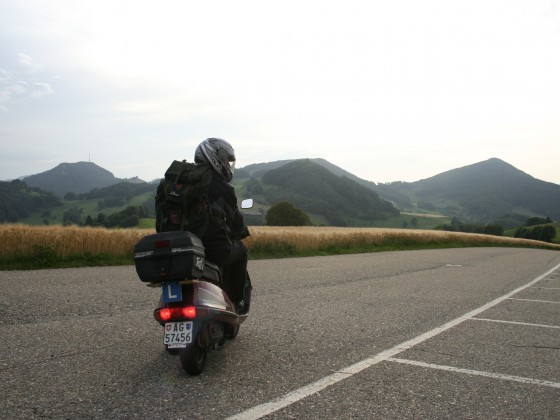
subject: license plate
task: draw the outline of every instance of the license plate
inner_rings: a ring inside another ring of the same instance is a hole
[[[164,344],[169,348],[184,348],[188,344],[192,342],[193,326],[193,321],[185,321],[183,322],[170,322],[165,324],[164,329]]]

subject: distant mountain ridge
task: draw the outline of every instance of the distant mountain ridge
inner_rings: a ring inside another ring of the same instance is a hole
[[[234,182],[240,197],[256,196],[266,208],[279,200],[290,200],[305,211],[318,213],[320,223],[331,224],[369,225],[368,220],[393,215],[396,207],[400,212],[437,213],[471,223],[487,223],[505,220],[503,226],[514,226],[511,221],[520,221],[529,217],[548,217],[560,221],[560,185],[539,180],[496,158],[454,169],[414,182],[377,183],[361,179],[322,158],[285,160],[248,165],[235,171]],[[138,178],[118,179],[109,171],[91,162],[61,163],[51,170],[23,178],[27,186],[53,192],[62,198],[68,191],[80,194],[124,182],[145,183]],[[361,194],[368,198],[364,201],[360,199]],[[385,208],[387,201],[394,205]],[[357,184],[364,188],[360,193]]]
[[[389,202],[380,198],[373,190],[366,187],[345,176],[339,176],[323,166],[310,159],[303,159],[290,162],[280,167],[267,171],[262,177],[264,196],[269,204],[286,200],[307,212],[324,217],[329,225],[338,226],[363,226],[376,221],[399,215],[399,211]]]
[[[344,176],[356,182],[369,188],[373,188],[376,184],[374,182],[362,179],[322,158],[310,158],[309,160],[321,166],[338,176]],[[265,173],[270,170],[279,168],[289,163],[300,160],[305,160],[303,159],[291,159],[287,160],[282,160],[265,163],[251,164],[239,169],[242,171],[247,171],[252,176],[260,177]]]
[[[74,163],[62,163],[50,170],[35,175],[27,176],[21,179],[29,186],[41,188],[43,190],[52,192],[62,198],[67,192],[81,193],[88,192],[94,188],[101,188],[113,185],[121,182],[142,183],[143,181],[136,177],[128,179],[121,179],[117,178],[109,171],[99,166],[92,162],[78,162]]]
[[[491,158],[485,161],[450,170],[415,182],[374,183],[357,177],[323,159],[310,159],[335,174],[346,177],[376,192],[380,198],[390,201],[402,211],[436,212],[468,222],[484,223],[499,222],[508,225],[513,220],[503,220],[512,218],[519,221],[532,216],[549,217],[560,221],[560,185],[539,180],[498,158]],[[293,160],[280,161],[250,165],[244,168],[254,177],[261,177],[269,171],[284,167]]]
[[[381,196],[396,202],[401,209],[409,207],[441,212],[449,216],[454,216],[469,221],[492,221],[508,214],[518,214],[530,216],[544,216],[560,220],[560,185],[539,180],[507,163],[497,158],[492,158],[485,161],[444,172],[429,178],[410,183],[399,182],[387,184],[379,184],[376,188]]]

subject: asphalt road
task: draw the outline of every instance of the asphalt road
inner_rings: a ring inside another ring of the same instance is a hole
[[[560,252],[553,251],[505,248],[410,251],[294,259],[249,261],[254,288],[251,314],[236,339],[210,354],[204,374],[192,378],[181,370],[179,359],[166,353],[161,343],[163,331],[151,316],[159,291],[145,287],[138,279],[133,266],[33,271],[0,272],[0,418],[215,419],[237,416],[241,418],[549,418],[560,419]]]

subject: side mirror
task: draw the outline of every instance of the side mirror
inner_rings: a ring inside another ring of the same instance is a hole
[[[253,199],[243,199],[241,203],[241,208],[243,209],[247,209],[252,208],[254,203]]]

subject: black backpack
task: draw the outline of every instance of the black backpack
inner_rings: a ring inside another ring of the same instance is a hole
[[[210,221],[211,210],[208,195],[209,186],[212,180],[212,173],[210,167],[206,164],[198,164],[174,160],[167,170],[157,189],[155,200],[156,214],[156,232],[162,232],[180,230],[187,230],[200,237],[204,236]]]

